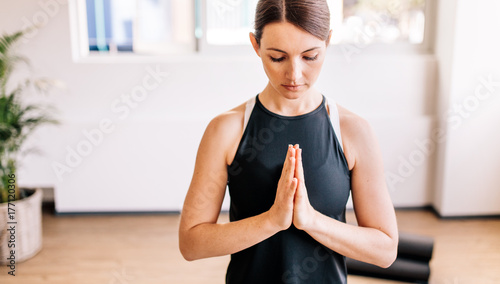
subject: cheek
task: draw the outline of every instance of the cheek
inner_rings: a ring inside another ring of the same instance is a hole
[[[268,63],[264,63],[263,65],[266,72],[266,73],[270,79],[276,79],[281,76],[283,72],[283,68],[281,64]]]
[[[313,78],[314,78],[318,77],[322,69],[323,61],[319,61],[309,64],[309,65],[307,69],[307,76]]]

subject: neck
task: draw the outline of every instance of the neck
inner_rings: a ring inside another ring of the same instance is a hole
[[[269,83],[265,89],[259,94],[259,100],[266,108],[272,112],[285,116],[296,116],[308,113],[316,109],[322,102],[323,98],[320,92],[312,88],[303,93],[297,94],[282,94],[276,91],[273,86]]]

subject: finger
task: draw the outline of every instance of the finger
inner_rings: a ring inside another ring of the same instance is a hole
[[[295,176],[301,181],[299,182],[304,182],[304,176],[302,158],[302,149],[298,148],[300,149],[297,150],[296,159]]]
[[[286,175],[287,170],[289,167],[290,159],[291,155],[291,151],[292,145],[289,145],[287,151],[286,157],[283,164],[282,172],[282,176],[285,175]]]
[[[286,176],[288,181],[290,181],[294,178],[296,170],[296,162],[295,153],[295,149],[291,148],[291,157],[289,158],[289,162],[287,168]]]
[[[297,152],[300,148],[299,144],[295,144],[293,147],[295,150],[296,155],[297,153]],[[297,157],[296,158],[297,160]]]
[[[299,144],[295,144],[293,147],[293,148],[295,151],[295,162],[297,163],[298,155],[297,157],[298,153],[299,148],[300,150]],[[296,173],[297,169],[297,164],[295,166],[294,172],[294,176],[298,178],[297,171]]]
[[[295,174],[296,159],[295,158],[295,149],[292,147],[290,147],[288,152],[287,154],[287,158],[284,165],[282,173],[282,177],[286,185],[289,185],[292,181],[293,178]]]

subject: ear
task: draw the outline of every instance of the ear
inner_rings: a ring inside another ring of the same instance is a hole
[[[326,46],[328,47],[329,46],[332,35],[333,30],[330,30],[329,33],[328,38],[326,42]]]
[[[257,44],[257,40],[254,33],[250,32],[249,35],[251,43],[257,55],[260,57],[260,47],[258,43]]]

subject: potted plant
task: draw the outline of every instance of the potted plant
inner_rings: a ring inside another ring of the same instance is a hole
[[[38,80],[27,79],[14,88],[9,88],[9,80],[16,66],[20,63],[28,63],[27,58],[17,55],[14,51],[15,45],[27,31],[22,31],[11,34],[6,34],[0,37],[0,263],[9,267],[9,274],[15,275],[15,265],[33,256],[41,250],[42,242],[41,219],[41,210],[42,194],[40,189],[22,189],[17,186],[17,169],[21,160],[29,151],[23,148],[24,143],[33,131],[42,125],[58,123],[48,114],[47,109],[40,105],[23,103],[21,95],[33,89],[44,91],[39,87],[44,85]]]

